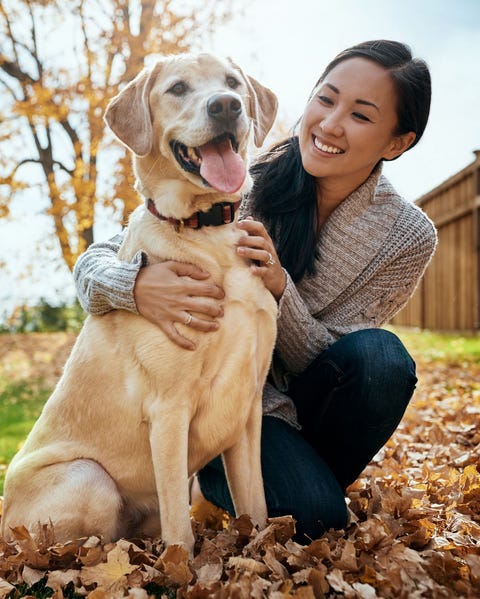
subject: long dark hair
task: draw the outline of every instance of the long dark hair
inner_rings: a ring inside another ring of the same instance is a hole
[[[303,168],[297,135],[280,142],[256,161],[251,170],[254,181],[252,192],[254,199],[254,212],[259,215],[266,224],[274,242],[281,262],[294,281],[298,282],[305,274],[314,274],[317,254],[318,223],[317,186],[314,177]],[[428,67],[423,60],[413,57],[409,47],[402,43],[386,40],[375,40],[358,44],[341,52],[328,65],[315,85],[314,90],[338,64],[350,58],[361,57],[374,61],[388,70],[395,86],[397,101],[397,127],[393,135],[401,135],[413,131],[416,135],[412,148],[419,141],[423,134],[429,115],[431,96],[431,81]]]

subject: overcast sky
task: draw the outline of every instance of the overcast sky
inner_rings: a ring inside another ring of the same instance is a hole
[[[287,125],[293,125],[301,114],[311,88],[327,63],[341,50],[358,42],[379,38],[395,39],[409,44],[414,54],[426,59],[432,73],[433,93],[431,116],[423,139],[415,148],[393,163],[386,165],[384,171],[399,192],[410,200],[415,200],[473,161],[473,151],[480,148],[480,0],[331,0],[248,0],[247,6],[240,11],[245,2],[237,0],[239,11],[234,20],[217,33],[210,49],[233,58],[250,74],[271,88],[279,98],[279,116]],[[71,276],[58,257],[54,241],[45,242],[40,252],[37,245],[50,229],[49,221],[31,203],[27,207],[17,202],[13,209],[14,219],[8,222],[0,220],[0,261],[6,261],[9,269],[0,271],[0,315],[18,300],[43,296],[53,301],[55,297],[68,300],[74,293]],[[103,221],[96,229],[97,240],[117,232],[118,227]],[[25,277],[25,266],[30,263],[37,265]]]

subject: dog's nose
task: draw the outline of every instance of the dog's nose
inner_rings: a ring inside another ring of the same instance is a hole
[[[240,100],[236,97],[227,93],[223,93],[221,94],[216,94],[209,99],[207,103],[207,112],[210,117],[223,124],[228,125],[234,122],[240,115],[242,111],[242,105]]]

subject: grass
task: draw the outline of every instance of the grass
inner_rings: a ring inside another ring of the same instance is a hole
[[[417,359],[426,361],[461,362],[465,361],[470,362],[480,363],[480,334],[465,336],[438,333],[426,330],[387,327],[399,336],[411,354]]]
[[[46,400],[52,391],[41,387],[28,381],[11,382],[0,379],[0,495],[2,495],[6,467],[20,447],[39,415]]]

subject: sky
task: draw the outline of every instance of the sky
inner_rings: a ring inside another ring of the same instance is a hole
[[[410,45],[414,54],[426,60],[431,70],[433,91],[430,120],[423,138],[416,147],[396,161],[385,165],[384,172],[399,193],[409,200],[414,201],[472,162],[474,158],[473,151],[480,148],[480,0],[326,0],[235,0],[236,11],[234,19],[217,31],[211,42],[203,48],[234,59],[245,71],[272,89],[279,98],[279,120],[291,127],[301,115],[311,88],[328,62],[341,50],[362,41],[381,38],[395,39]],[[8,267],[0,270],[0,319],[22,300],[33,303],[42,296],[52,302],[73,299],[75,292],[71,275],[63,264],[51,233],[51,224],[36,201],[16,201],[12,207],[12,217],[7,221],[0,218],[0,264],[5,261]],[[106,239],[120,229],[106,218],[95,229],[96,240]]]

